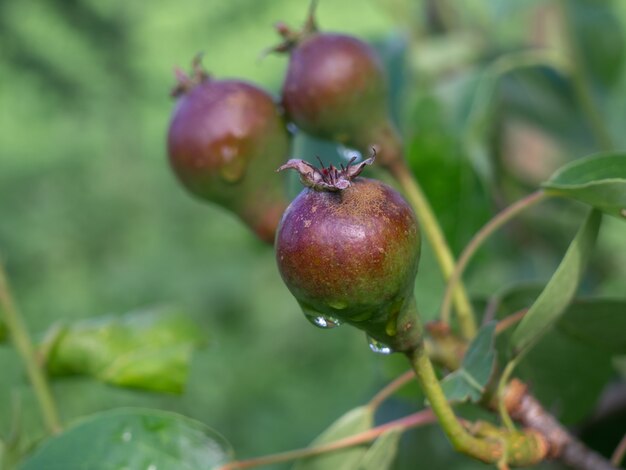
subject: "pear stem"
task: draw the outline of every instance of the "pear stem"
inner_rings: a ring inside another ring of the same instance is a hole
[[[61,432],[61,426],[58,412],[50,388],[43,371],[37,360],[34,347],[21,315],[14,302],[3,266],[0,263],[0,313],[4,314],[4,318],[12,340],[17,350],[21,356],[38,402],[44,423],[49,432],[55,434]]]
[[[422,189],[403,160],[398,159],[388,166],[389,170],[396,179],[404,191],[407,198],[413,207],[420,222],[423,230],[434,251],[445,281],[448,282],[455,270],[455,260],[443,234],[442,230]],[[456,309],[461,333],[464,338],[470,340],[475,336],[477,329],[473,310],[463,284],[459,282],[455,285],[453,299]]]
[[[442,303],[440,316],[441,320],[445,322],[449,321],[451,307],[452,297],[456,287],[460,282],[463,272],[475,253],[489,237],[497,230],[522,212],[549,197],[544,191],[539,190],[534,192],[501,211],[476,233],[467,245],[460,256],[457,264],[449,278],[447,286]]]

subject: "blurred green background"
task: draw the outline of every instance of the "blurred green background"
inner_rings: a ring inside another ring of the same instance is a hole
[[[84,0],[29,1],[3,0],[0,11],[0,251],[30,330],[40,338],[52,324],[165,303],[182,307],[201,324],[210,345],[195,354],[188,386],[182,396],[159,395],[115,388],[77,377],[53,383],[65,423],[97,410],[129,405],[170,409],[200,420],[224,433],[241,458],[303,446],[343,412],[366,401],[405,366],[401,359],[370,354],[362,333],[345,328],[322,332],[308,324],[279,278],[271,249],[259,242],[228,212],[192,199],[173,179],[165,154],[165,136],[172,106],[173,66],[187,68],[194,54],[203,50],[205,67],[218,77],[244,77],[278,93],[287,59],[276,55],[259,60],[261,52],[278,41],[271,25],[279,19],[296,26],[302,24],[309,1],[266,0],[129,2]],[[390,70],[394,112],[405,135],[409,160],[428,193],[456,254],[496,209],[531,191],[557,167],[570,160],[601,149],[603,131],[617,149],[626,146],[626,80],[623,69],[626,3],[578,0],[567,3],[565,16],[560,2],[499,0],[458,2],[349,0],[319,3],[318,20],[320,27],[357,35],[377,45]],[[472,294],[482,298],[519,281],[548,279],[565,248],[584,208],[556,200],[509,226],[484,249],[467,274]],[[15,351],[7,344],[0,345],[0,433],[7,433],[17,408],[23,413],[26,435],[33,439],[42,433],[37,408]],[[607,217],[589,276],[583,286],[586,293],[622,297],[626,268],[626,239],[623,222]],[[422,468],[483,468],[453,454],[437,429],[406,435],[397,468],[413,468],[412,461],[431,462]],[[419,306],[426,317],[435,314],[444,287],[427,246],[417,284]],[[417,395],[408,394],[381,409],[381,421],[397,417],[421,404]],[[294,151],[299,157],[338,152],[335,147],[298,136]],[[581,79],[600,113],[601,131],[589,120],[578,89]],[[589,413],[605,382],[602,378],[572,421],[581,422]],[[562,64],[575,53],[578,71]]]

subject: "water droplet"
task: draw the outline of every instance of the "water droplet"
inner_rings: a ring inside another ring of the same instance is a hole
[[[308,305],[301,303],[300,305],[305,316],[309,322],[316,326],[320,328],[327,329],[333,328],[341,325],[342,321],[332,316],[325,314],[323,314],[309,307]]]
[[[157,468],[156,464],[152,463],[151,464],[150,463],[146,469],[147,470],[157,470]]]
[[[386,355],[392,353],[393,349],[389,346],[373,338],[368,335],[367,338],[369,347],[373,352]]]
[[[132,439],[132,434],[130,430],[126,430],[122,433],[121,437],[123,442],[130,442]]]
[[[626,208],[622,209],[621,208],[620,215],[625,218],[626,218]]]
[[[305,312],[305,317],[314,325],[320,328],[324,329],[328,329],[336,327],[341,325],[341,321],[335,318],[331,317],[327,315],[322,315],[318,313],[309,313]]]

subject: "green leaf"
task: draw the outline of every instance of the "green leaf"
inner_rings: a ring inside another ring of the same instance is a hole
[[[564,334],[577,341],[613,354],[626,354],[626,304],[626,299],[596,298],[586,298],[582,299],[575,299],[566,309],[556,324],[556,328]],[[529,308],[542,292],[541,285],[535,283],[517,284],[499,293],[499,304],[497,318],[503,318],[524,308]]]
[[[559,330],[578,341],[607,352],[615,354],[626,354],[626,300],[608,299],[587,299],[575,301],[568,309],[566,313],[559,321],[557,326]]]
[[[390,469],[393,463],[398,450],[399,442],[403,432],[403,428],[395,428],[387,431],[380,436],[376,440],[367,451],[363,457],[358,467],[358,470],[383,470]]]
[[[544,335],[549,331],[565,310],[575,294],[590,253],[595,243],[601,222],[601,213],[593,209],[579,230],[556,271],[544,289],[515,330],[511,339],[510,347],[514,356],[520,356],[527,351]]]
[[[591,0],[568,0],[562,4],[565,10],[567,19],[570,24],[572,40],[576,49],[576,60],[585,73],[589,75],[596,86],[609,88],[617,84],[622,72],[625,54],[624,43],[625,39],[620,20],[620,14],[616,10],[615,6],[618,2]]]
[[[560,55],[554,47],[548,54],[555,56],[551,65],[550,63],[515,70],[503,80],[501,89],[502,99],[500,106],[506,120],[513,119],[531,126],[547,136],[557,139],[558,143],[569,149],[573,148],[578,150],[596,147],[592,145],[585,120],[580,117],[577,98],[565,65],[559,58],[565,59],[566,55]],[[542,171],[546,161],[539,161]],[[507,164],[506,157],[502,163]],[[528,148],[527,151],[535,152]],[[510,176],[516,177],[514,173]]]
[[[496,317],[501,319],[522,309],[531,307],[546,284],[538,281],[529,281],[512,285],[505,288],[496,294],[498,299],[498,308]]]
[[[576,160],[557,171],[543,186],[548,193],[571,198],[590,205],[602,211],[626,220],[626,154],[601,154]]]
[[[526,355],[517,368],[518,377],[531,385],[533,394],[565,424],[574,424],[587,417],[597,402],[599,395],[612,376],[611,357],[624,342],[623,333],[626,329],[626,302],[602,299],[572,301],[555,325]],[[527,283],[508,288],[500,294],[500,303],[497,317],[502,318],[532,305],[542,291],[542,285],[534,283]],[[506,362],[508,356],[506,352],[511,333],[508,329],[498,336],[497,343],[501,361]]]
[[[213,430],[199,422],[177,414],[156,410],[127,408],[108,411],[91,416],[71,427],[61,434],[48,440],[22,465],[21,470],[100,470],[123,469],[161,470],[181,470],[214,469],[234,459],[232,449],[225,439]]]
[[[463,402],[467,401],[478,402],[482,396],[494,370],[495,358],[494,338],[496,322],[490,322],[482,327],[470,345],[464,357],[461,367],[444,378],[441,384],[448,400],[452,402]]]
[[[564,110],[563,95],[568,90],[562,84],[557,71],[563,67],[563,63],[554,52],[546,52],[535,50],[521,50],[500,55],[482,70],[477,78],[463,134],[463,145],[477,173],[491,187],[498,177],[498,172],[502,171],[501,164],[510,165],[506,160],[499,163],[493,160],[498,157],[497,147],[503,144],[502,135],[512,114],[519,114],[520,108],[529,107],[535,114],[540,108],[539,117],[546,119],[546,113],[551,117],[559,116],[556,120],[561,129],[566,126],[561,117],[571,119],[573,113]],[[539,102],[529,104],[530,96]],[[546,131],[546,126],[538,126]],[[530,117],[530,121],[538,121]],[[548,122],[556,122],[547,118]]]
[[[132,312],[121,316],[113,315],[80,321],[65,327],[56,335],[48,354],[46,365],[48,371],[52,376],[87,375],[109,384],[124,387],[138,388],[154,391],[174,393],[181,393],[186,382],[193,349],[203,341],[197,326],[190,318],[174,310],[165,310],[161,309]]]
[[[463,136],[464,147],[467,151],[467,155],[476,172],[485,184],[490,186],[494,183],[495,173],[492,159],[491,138],[496,120],[496,89],[502,74],[487,66],[476,80],[472,101]]]
[[[344,449],[297,461],[292,470],[357,470],[359,463],[368,451],[368,447],[365,444]],[[328,443],[371,429],[373,425],[373,411],[368,407],[362,406],[351,410],[342,416],[312,442],[311,447],[317,446]]]
[[[580,423],[595,407],[600,394],[613,375],[610,353],[604,350],[580,341],[568,335],[557,326],[543,337],[528,353],[517,367],[517,373],[521,379],[530,384],[533,395],[564,424]],[[566,315],[570,313],[568,308]]]

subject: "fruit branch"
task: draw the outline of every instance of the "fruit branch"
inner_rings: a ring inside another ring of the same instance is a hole
[[[546,198],[548,196],[542,190],[538,190],[513,204],[503,210],[493,218],[481,229],[477,232],[464,249],[452,274],[450,275],[442,303],[440,317],[443,322],[449,323],[452,298],[463,273],[467,265],[475,253],[482,245],[490,235],[524,210],[529,208]]]
[[[459,367],[457,363],[456,367],[449,359],[443,365],[439,359],[441,357],[451,358],[454,357],[456,361],[460,361],[459,352],[467,348],[467,344],[459,338],[445,342],[440,340],[425,338],[425,346],[432,362],[451,370],[455,370]],[[373,396],[369,401],[368,406],[375,410],[386,400],[411,381],[415,379],[415,371],[410,369],[394,379]],[[525,308],[514,313],[499,321],[494,332],[498,335],[520,321],[529,310]],[[451,338],[449,334],[445,338]],[[426,328],[428,331],[429,327],[427,324]],[[437,355],[434,351],[438,351]]]
[[[529,466],[550,458],[557,458],[572,468],[579,470],[616,470],[616,467],[603,457],[587,447],[575,437],[549,413],[542,406],[528,391],[526,385],[515,379],[507,386],[502,401],[511,417],[524,426],[524,432],[508,432],[484,423],[477,423],[468,429],[457,419],[442,391],[427,353],[426,348],[422,347],[408,354],[418,379],[427,398],[444,431],[456,450],[479,460],[500,465]],[[409,373],[405,373],[392,383],[397,385],[410,379]]]
[[[517,380],[513,380],[509,386],[512,395],[516,395],[516,400],[507,400],[515,404],[510,410],[511,416],[522,424],[538,431],[550,442],[550,451],[547,457],[557,458],[571,467],[580,470],[616,470],[616,466],[597,453],[587,447],[575,437],[549,413],[541,405],[533,396],[528,393],[525,385]]]
[[[336,441],[319,446],[301,449],[246,460],[230,462],[217,470],[239,470],[291,461],[299,459],[308,458],[354,446],[371,442],[386,432],[395,429],[401,429],[405,431],[409,429],[432,423],[436,421],[434,414],[429,410],[424,410],[384,424],[354,435],[343,438]]]
[[[487,463],[509,464],[517,466],[524,466],[533,465],[543,460],[546,456],[548,445],[543,435],[531,429],[527,429],[521,432],[511,432],[492,427],[485,433],[477,427],[474,434],[470,433],[457,418],[442,390],[425,347],[422,346],[407,354],[424,393],[444,432],[456,450],[469,456]]]
[[[455,261],[438,222],[429,203],[420,186],[403,160],[397,160],[389,166],[389,170],[399,183],[414,209],[424,231],[434,251],[445,280],[449,281],[455,270]],[[472,307],[464,287],[461,283],[456,283],[453,293],[453,300],[456,307],[461,333],[464,338],[469,339],[473,338],[477,332],[476,323]]]
[[[4,315],[5,321],[11,337],[25,365],[27,373],[33,387],[41,412],[43,420],[48,431],[54,434],[61,431],[61,425],[57,409],[49,386],[44,373],[37,361],[33,344],[25,326],[20,313],[13,300],[3,265],[0,262],[0,309]]]
[[[421,340],[411,349],[405,353],[414,371],[421,388],[427,399],[439,423],[455,450],[486,463],[503,463],[519,466],[531,465],[541,461],[545,458],[548,446],[543,436],[532,430],[524,430],[520,432],[492,427],[488,433],[483,433],[482,429],[470,432],[456,416],[439,382],[429,355],[425,340],[420,333]],[[412,328],[419,332],[423,330],[417,313]]]
[[[578,470],[589,470],[596,468],[603,470],[614,469],[608,461],[588,448],[568,432],[528,391],[527,386],[515,378],[506,388],[503,394],[502,402],[512,417],[526,428],[537,432],[543,436],[543,440],[549,450],[544,458],[556,458]],[[416,371],[409,370],[396,378],[377,393],[370,401],[368,405],[374,409],[401,388],[416,377]],[[520,320],[526,313],[527,309],[523,309],[499,321],[495,332],[500,333]],[[461,430],[454,423],[451,409],[445,410],[449,405],[436,402],[447,418],[456,428],[457,436],[468,432],[463,428],[464,424],[460,422]],[[432,349],[438,349],[438,346],[429,343],[438,343],[438,337],[425,337],[425,345],[424,349],[432,362],[438,362],[432,354]],[[613,465],[617,467],[616,460],[623,457],[622,452],[626,452],[626,437],[614,453]],[[440,346],[444,348],[453,348],[445,356],[458,354],[456,343],[448,341]],[[426,370],[425,374],[431,377],[431,386],[437,379],[428,371],[429,365],[422,365]],[[484,423],[475,423],[470,429],[474,431],[485,428]],[[518,441],[512,441],[518,445],[520,441],[529,440],[518,435]],[[498,442],[489,443],[497,450]],[[496,428],[490,431],[497,434],[501,432]],[[532,437],[531,441],[537,439],[536,435],[528,434]],[[535,451],[541,452],[541,444]],[[469,435],[471,439],[476,440],[475,436]],[[435,385],[430,388],[436,389],[439,385]],[[440,394],[436,390],[430,393]],[[456,444],[457,450],[463,451]],[[481,458],[471,453],[472,457]],[[420,360],[426,363],[426,358]],[[506,439],[499,442],[506,443]],[[457,337],[458,342],[463,340]],[[427,330],[432,329],[427,326]]]

